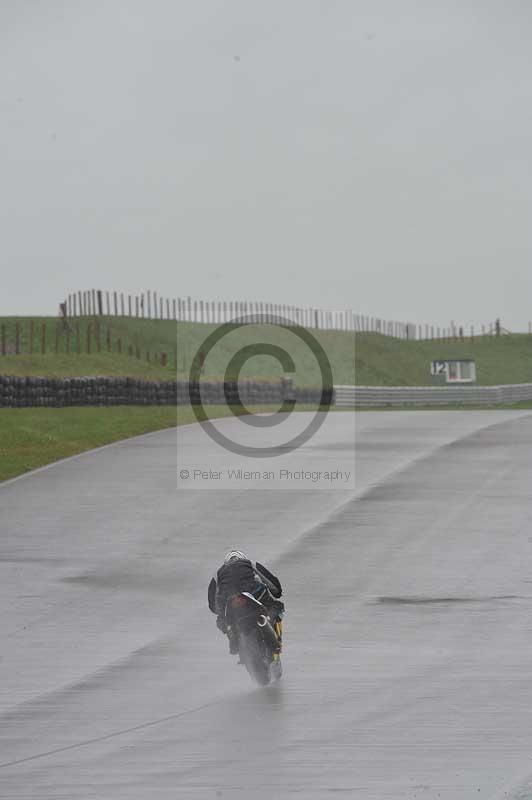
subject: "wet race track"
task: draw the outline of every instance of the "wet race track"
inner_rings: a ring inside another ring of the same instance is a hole
[[[5,800],[98,798],[102,800],[326,798],[441,798],[447,800],[532,797],[532,663],[532,413],[511,411],[449,412],[368,412],[357,415],[356,487],[314,490],[307,488],[176,489],[176,432],[167,431],[124,442],[48,468],[0,487],[0,797]],[[278,685],[259,690],[230,656],[206,604],[206,587],[217,564],[230,546],[238,546],[276,571],[285,586],[285,676]],[[299,451],[282,457],[311,469],[317,457],[346,470],[353,462],[352,414],[330,414],[324,427]],[[196,425],[183,430],[183,447],[199,451],[212,445]],[[227,433],[242,422],[233,418],[220,424]]]

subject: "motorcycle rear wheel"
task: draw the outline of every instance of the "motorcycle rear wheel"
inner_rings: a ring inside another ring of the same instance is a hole
[[[267,686],[271,680],[270,664],[266,660],[263,653],[263,648],[258,633],[253,632],[245,635],[241,635],[240,642],[240,659],[244,664],[250,676],[255,682],[261,686]]]
[[[270,673],[271,681],[274,682],[278,681],[282,676],[283,671],[282,668],[282,664],[280,658],[274,660],[271,664],[270,669]]]

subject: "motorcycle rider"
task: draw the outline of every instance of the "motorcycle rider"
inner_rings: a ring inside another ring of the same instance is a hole
[[[234,655],[238,653],[238,643],[232,630],[226,625],[225,616],[226,602],[231,595],[246,592],[251,594],[266,607],[279,641],[278,653],[281,653],[282,631],[282,618],[284,610],[284,605],[279,599],[282,594],[282,588],[279,579],[258,562],[254,563],[240,550],[230,550],[224,558],[224,562],[217,572],[216,577],[211,580],[208,589],[208,602],[209,608],[217,617],[217,627],[229,638],[229,652]]]

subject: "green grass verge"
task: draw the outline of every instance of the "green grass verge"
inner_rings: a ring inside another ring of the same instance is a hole
[[[195,422],[195,417],[190,407],[158,406],[139,407],[135,406],[119,406],[106,408],[50,408],[0,409],[0,482],[52,462],[96,447],[127,438],[162,429]],[[231,413],[229,408],[222,406],[209,408],[208,413],[212,418],[227,416]]]
[[[0,409],[0,480],[7,479],[65,457],[124,438],[171,426],[176,424],[176,407],[114,407],[110,408],[52,408]]]
[[[196,422],[196,418],[190,406],[117,406],[106,408],[78,407],[74,408],[30,408],[20,409],[8,408],[0,409],[0,482],[60,459],[113,442],[153,431]],[[207,406],[206,410],[210,418],[219,418],[231,415],[231,409],[226,406]],[[249,410],[260,411],[275,411],[277,407],[267,406],[254,406]],[[302,406],[300,410],[316,410],[311,406]]]

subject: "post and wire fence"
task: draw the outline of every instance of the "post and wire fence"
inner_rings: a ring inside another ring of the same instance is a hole
[[[65,315],[70,318],[90,316],[116,316],[134,318],[220,324],[245,316],[256,316],[266,321],[281,318],[288,319],[296,324],[315,329],[369,332],[380,332],[386,335],[405,338],[413,334],[414,326],[410,323],[390,321],[358,314],[350,310],[339,311],[264,302],[231,300],[227,301],[196,300],[189,296],[185,298],[168,298],[150,290],[134,295],[116,291],[106,291],[92,289],[69,294],[62,306]]]
[[[108,320],[93,318],[82,318],[70,319],[63,317],[56,320],[26,319],[0,323],[0,356],[23,355],[39,355],[74,356],[113,353],[151,362],[163,367],[178,367],[177,343],[170,352],[169,347],[150,346],[135,334],[129,335],[123,330],[116,330]]]
[[[447,327],[390,321],[377,317],[358,314],[352,311],[334,311],[258,302],[194,300],[190,297],[169,299],[152,290],[133,295],[115,291],[88,290],[70,294],[60,305],[60,316],[56,319],[25,319],[0,321],[0,356],[60,354],[69,355],[116,353],[174,368],[184,367],[179,361],[177,348],[142,335],[142,327],[129,330],[118,319],[161,320],[189,323],[220,324],[244,317],[256,317],[265,321],[281,318],[287,319],[295,324],[320,330],[352,331],[357,334],[378,334],[399,339],[411,340],[473,342],[487,336],[498,336],[506,333],[499,320],[479,327],[458,325],[453,322]],[[532,323],[528,323],[528,333],[532,336]]]
[[[304,307],[266,302],[232,300],[228,301],[197,300],[189,296],[170,298],[151,290],[136,294],[95,289],[70,293],[61,305],[63,315],[70,319],[82,317],[116,317],[210,324],[221,324],[249,316],[272,321],[280,318],[287,319],[297,325],[320,330],[351,331],[357,333],[377,333],[385,336],[406,340],[464,340],[468,338],[505,333],[498,320],[476,329],[472,326],[457,325],[453,320],[447,327],[385,319],[381,317],[359,314],[352,310],[329,310],[313,307]],[[532,333],[532,324],[529,322],[529,333]]]

